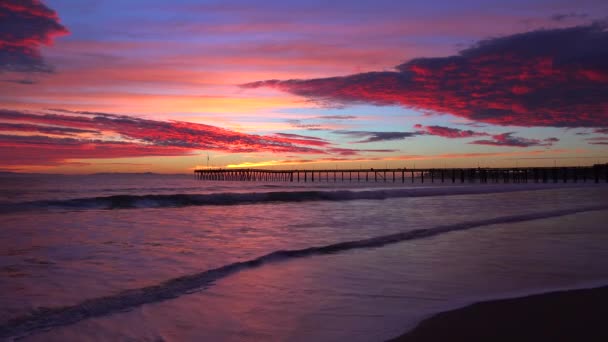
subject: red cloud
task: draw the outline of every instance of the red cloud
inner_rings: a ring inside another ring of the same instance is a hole
[[[67,29],[60,24],[56,13],[37,0],[1,0],[0,5],[0,71],[35,72],[48,72],[52,70],[42,59],[39,49],[41,45],[50,45],[54,37],[68,33]]]
[[[309,141],[298,139],[298,144],[294,144],[290,139],[273,136],[263,136],[241,133],[208,125],[177,121],[169,122],[145,119],[122,115],[82,112],[72,112],[77,115],[55,114],[48,114],[40,115],[8,110],[0,110],[0,120],[17,121],[30,127],[34,125],[51,125],[74,129],[90,131],[100,131],[121,136],[126,141],[141,144],[182,148],[192,150],[198,149],[219,150],[231,152],[255,152],[259,151],[313,153],[323,153],[325,152],[301,145],[313,144]],[[50,128],[47,126],[38,126],[39,133]]]
[[[36,114],[12,110],[0,110],[0,157],[13,164],[44,165],[55,164],[68,159],[91,158],[111,158],[144,156],[187,155],[199,150],[218,150],[228,152],[263,152],[356,155],[361,152],[393,152],[393,150],[362,150],[335,148],[325,139],[294,134],[280,133],[270,136],[265,136],[242,133],[203,124],[178,121],[161,121],[114,114],[87,112],[74,112],[62,110],[52,110],[61,114],[52,113]],[[7,132],[33,133],[45,135],[14,135]]]
[[[476,45],[453,56],[441,58],[418,58],[400,65],[395,72],[371,72],[347,76],[306,80],[271,80],[244,84],[244,88],[271,87],[309,98],[322,103],[339,104],[368,103],[378,105],[399,105],[428,112],[448,113],[475,121],[499,125],[573,127],[606,127],[608,123],[608,33],[603,25],[596,24],[563,29],[541,30],[481,41]]]
[[[70,138],[56,138],[44,136],[32,136],[0,135],[0,158],[4,166],[31,165],[56,165],[65,163],[68,159],[95,158],[113,158],[155,156],[175,156],[191,154],[194,150],[175,147],[166,147],[136,144],[124,142],[115,142],[99,140],[85,140]]]
[[[488,136],[489,134],[481,132],[477,132],[470,130],[463,130],[452,128],[440,126],[424,126],[419,124],[415,124],[414,128],[423,130],[426,134],[449,138],[466,138],[484,136]]]

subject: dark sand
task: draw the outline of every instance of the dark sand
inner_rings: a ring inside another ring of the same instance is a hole
[[[478,303],[462,308],[441,313],[421,322],[415,329],[391,341],[407,342],[442,341],[608,341],[608,286],[599,288],[555,292],[512,299],[498,300]]]

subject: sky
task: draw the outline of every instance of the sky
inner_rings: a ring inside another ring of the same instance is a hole
[[[313,168],[571,166],[608,162],[608,1],[518,0],[331,1],[71,0],[0,0],[0,171],[66,173],[125,172],[185,173],[201,167]]]

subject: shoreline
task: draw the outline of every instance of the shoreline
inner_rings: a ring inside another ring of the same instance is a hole
[[[600,287],[558,291],[513,298],[484,301],[436,314],[422,321],[411,330],[389,341],[394,342],[457,341],[608,341],[608,285]]]

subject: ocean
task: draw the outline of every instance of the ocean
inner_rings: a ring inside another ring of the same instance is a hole
[[[608,185],[591,183],[523,184],[434,184],[333,182],[309,183],[218,182],[197,180],[191,175],[123,174],[74,175],[27,175],[0,174],[0,339],[35,341],[129,340],[147,341],[382,341],[398,336],[433,314],[482,300],[608,284]]]

